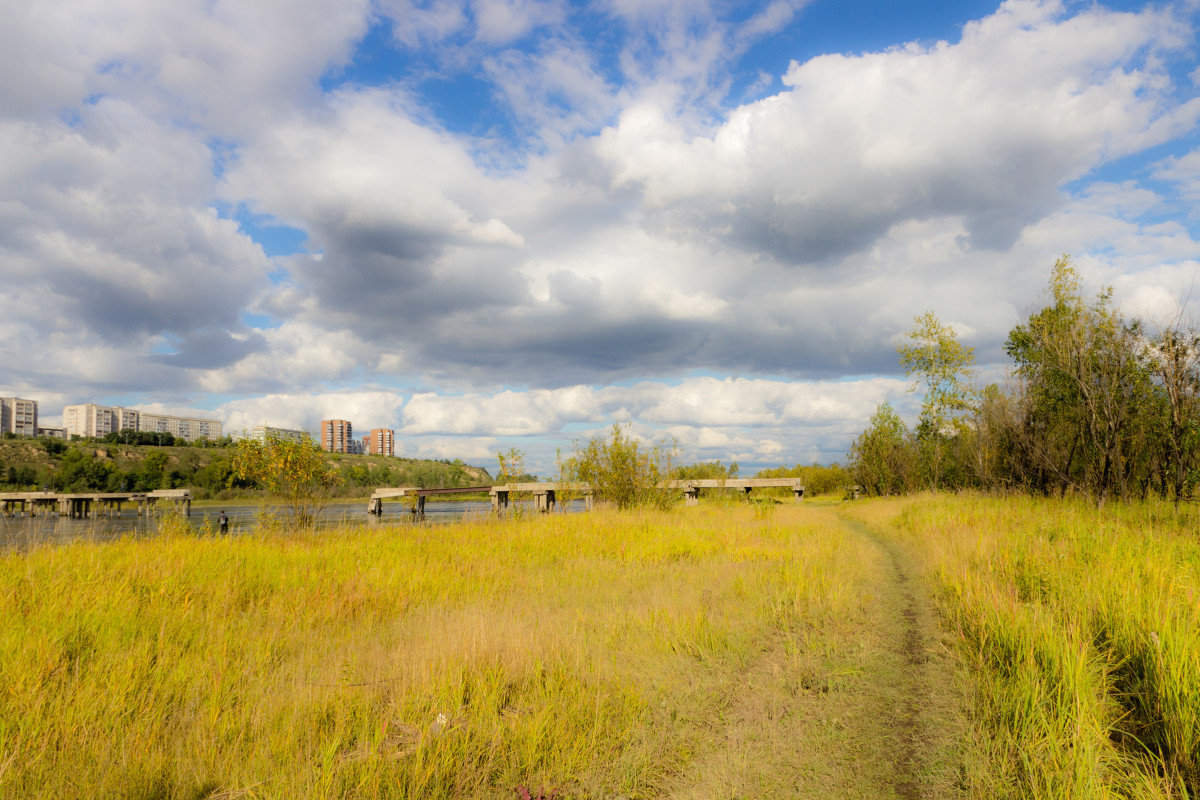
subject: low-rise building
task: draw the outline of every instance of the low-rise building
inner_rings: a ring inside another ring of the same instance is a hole
[[[308,430],[287,429],[263,425],[255,426],[246,433],[244,437],[265,443],[269,438],[297,442],[302,442],[305,438],[312,439],[312,434]]]
[[[199,418],[183,417],[140,412],[137,430],[161,433],[168,433],[177,438],[181,438],[190,442],[202,438],[212,440],[219,439],[222,435],[222,423],[217,420]]]
[[[125,430],[160,433],[167,433],[190,442],[200,438],[217,439],[222,436],[222,423],[218,420],[158,414],[121,407],[108,407],[89,403],[64,407],[63,424],[67,436],[98,437]]]

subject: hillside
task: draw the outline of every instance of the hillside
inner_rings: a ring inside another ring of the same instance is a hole
[[[85,441],[65,442],[53,439],[0,438],[0,490],[26,490],[45,487],[57,491],[126,491],[190,487],[198,499],[255,495],[255,488],[237,480],[231,468],[235,447],[214,447],[130,445]],[[328,456],[336,464],[343,480],[338,496],[365,496],[376,486],[414,486],[437,487],[480,485],[492,482],[488,470],[458,461],[445,461],[336,454]]]

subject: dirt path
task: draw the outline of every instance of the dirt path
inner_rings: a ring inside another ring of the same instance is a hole
[[[953,668],[941,649],[934,611],[908,554],[900,545],[858,523],[841,520],[839,529],[867,560],[862,618],[807,635],[800,653],[790,641],[772,642],[738,679],[712,749],[698,756],[664,795],[681,800],[775,798],[899,798],[961,798],[961,750],[964,740]]]

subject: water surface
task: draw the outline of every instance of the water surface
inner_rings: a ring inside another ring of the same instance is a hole
[[[126,537],[144,537],[156,534],[164,511],[152,516],[138,517],[135,508],[126,508],[121,516],[82,519],[51,515],[0,517],[0,550],[82,540],[103,541]],[[447,524],[474,517],[485,517],[491,513],[491,502],[484,500],[426,502],[424,520],[415,517],[402,502],[385,502],[383,515],[379,517],[366,513],[367,499],[348,504],[333,504],[323,509],[317,520],[317,529],[342,525]],[[257,504],[230,504],[222,506],[193,507],[191,516],[186,519],[197,532],[217,532],[219,514],[224,511],[229,520],[229,535],[251,535],[257,529],[260,516],[271,508]],[[559,505],[559,510],[570,514],[584,509],[583,501]],[[511,506],[533,511],[532,503],[522,503]]]

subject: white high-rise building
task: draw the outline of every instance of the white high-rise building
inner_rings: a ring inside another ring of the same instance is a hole
[[[0,433],[10,433],[20,436],[36,436],[38,431],[38,406],[37,401],[11,397],[0,397]]]
[[[72,436],[89,437],[100,437],[123,430],[138,430],[139,412],[135,410],[121,407],[107,407],[90,403],[66,406],[63,411],[63,426],[68,438]]]

